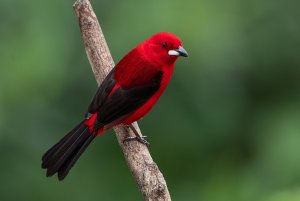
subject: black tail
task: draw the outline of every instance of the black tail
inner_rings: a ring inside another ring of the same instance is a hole
[[[42,158],[42,168],[47,170],[47,176],[51,176],[58,172],[59,181],[65,178],[72,167],[84,151],[95,137],[95,135],[91,134],[88,127],[84,123],[84,121],[82,121],[56,144],[45,153]]]

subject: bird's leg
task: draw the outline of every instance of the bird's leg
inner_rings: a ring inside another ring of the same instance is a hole
[[[129,136],[124,139],[124,143],[126,141],[136,140],[141,143],[146,145],[147,146],[151,145],[150,144],[147,140],[143,139],[147,137],[148,136],[140,136],[140,135],[131,123],[130,125],[129,123],[128,127],[132,130],[135,135],[136,136]]]

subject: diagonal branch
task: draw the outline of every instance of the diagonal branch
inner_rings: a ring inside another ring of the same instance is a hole
[[[145,201],[169,201],[171,200],[167,185],[161,172],[151,156],[147,147],[139,142],[133,141],[122,143],[126,136],[134,136],[133,132],[126,126],[116,126],[114,129],[118,141],[131,172],[134,177],[143,196]],[[88,58],[99,86],[105,77],[114,66],[114,62],[111,55],[98,21],[90,3],[88,0],[77,0],[73,6],[79,21],[79,25],[81,30],[85,48]],[[133,124],[137,131],[141,134],[138,124],[135,122]]]

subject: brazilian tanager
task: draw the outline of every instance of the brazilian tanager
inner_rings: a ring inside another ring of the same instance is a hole
[[[135,131],[131,123],[138,120],[148,113],[155,104],[167,86],[171,78],[173,71],[175,62],[179,56],[188,57],[188,54],[182,46],[182,43],[178,37],[168,32],[161,32],[154,35],[140,44],[129,52],[111,71],[106,77],[98,89],[89,106],[84,120],[82,121],[56,144],[45,153],[42,158],[42,168],[47,169],[47,176],[51,176],[57,173],[59,180],[63,180],[80,156],[96,136],[100,135],[105,131],[119,124],[130,125],[136,135],[136,139],[141,142],[147,143],[147,141]]]

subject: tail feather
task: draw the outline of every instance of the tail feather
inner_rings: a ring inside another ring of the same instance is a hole
[[[72,167],[76,162],[80,156],[88,146],[95,137],[95,135],[90,133],[89,128],[85,124],[83,120],[81,123],[80,123],[64,137],[56,144],[45,153],[42,158],[42,168],[47,170],[47,176],[51,176],[58,172],[58,180],[63,180],[67,175]]]
[[[78,130],[83,122],[80,122],[79,124],[68,133],[58,142],[53,146],[42,156],[43,163],[44,165],[44,161],[46,160],[46,158],[50,159],[47,157],[57,150],[58,146],[59,146],[71,136]],[[44,166],[43,168],[45,168]]]
[[[76,155],[75,153],[74,157],[68,159],[61,167],[60,171],[58,171],[58,176],[59,180],[63,180],[67,175],[70,170],[79,158],[81,155],[92,141],[95,137],[95,135],[90,135],[84,143],[79,149],[80,150],[76,150]]]
[[[64,163],[68,161],[68,158],[73,157],[74,153],[75,155],[78,148],[78,146],[79,148],[84,141],[85,143],[85,139],[89,137],[87,133],[84,132],[86,131],[85,128],[82,132],[80,129],[76,132],[69,138],[60,146],[57,149],[53,154],[52,156],[52,160],[48,160],[50,161],[47,163],[51,164],[51,168],[50,166],[47,171],[47,176],[51,176],[53,175],[60,170],[60,168]]]

